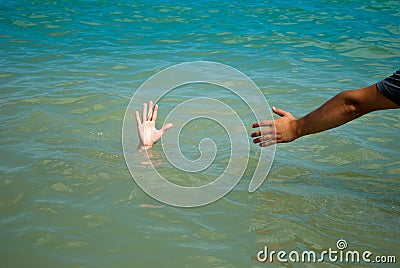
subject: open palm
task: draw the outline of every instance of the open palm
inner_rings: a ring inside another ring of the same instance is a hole
[[[150,101],[148,107],[146,103],[143,104],[142,109],[142,119],[140,119],[139,111],[136,111],[136,118],[138,131],[140,142],[139,149],[148,149],[152,147],[162,136],[165,132],[167,130],[173,126],[171,123],[164,125],[161,129],[157,130],[155,126],[156,122],[158,107],[157,103],[153,108],[153,103],[154,102]]]

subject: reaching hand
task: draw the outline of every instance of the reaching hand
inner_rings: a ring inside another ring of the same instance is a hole
[[[269,127],[251,133],[251,137],[256,138],[252,140],[254,143],[258,143],[261,147],[265,147],[277,143],[284,143],[292,141],[298,138],[297,127],[298,129],[298,122],[294,116],[290,113],[280,109],[273,107],[273,112],[281,117],[274,120],[267,120],[253,123],[252,128],[261,127]]]
[[[150,100],[147,112],[147,104],[143,102],[142,111],[142,121],[140,118],[139,113],[140,112],[136,111],[136,118],[139,137],[140,141],[139,150],[145,150],[151,148],[162,136],[165,132],[167,130],[173,126],[170,122],[162,127],[162,128],[158,130],[155,128],[155,124],[157,116],[158,107],[157,103],[153,108],[153,102]]]

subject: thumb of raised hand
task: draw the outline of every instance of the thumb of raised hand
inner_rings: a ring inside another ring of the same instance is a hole
[[[164,134],[166,130],[167,131],[169,128],[173,127],[173,124],[172,123],[168,123],[164,125],[161,129],[161,130]]]

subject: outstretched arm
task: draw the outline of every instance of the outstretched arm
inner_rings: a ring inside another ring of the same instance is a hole
[[[157,130],[155,127],[158,109],[157,103],[153,108],[153,103],[154,102],[150,101],[147,108],[147,103],[143,103],[142,110],[142,119],[141,121],[139,113],[140,112],[136,111],[136,117],[138,133],[140,141],[139,150],[146,150],[151,148],[162,136],[165,132],[167,130],[173,126],[171,123],[164,125],[161,129]]]
[[[345,91],[340,93],[328,101],[323,105],[300,119],[296,119],[292,114],[283,110],[273,107],[273,112],[281,117],[274,120],[269,120],[253,123],[253,128],[260,127],[268,127],[257,131],[250,134],[254,138],[253,142],[258,144],[262,147],[268,146],[277,143],[283,143],[290,142],[300,137],[337,127],[357,118],[363,115],[377,110],[399,108],[399,106],[391,101],[377,90],[376,84],[365,88]]]

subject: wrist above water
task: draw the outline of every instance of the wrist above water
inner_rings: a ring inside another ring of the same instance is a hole
[[[147,150],[152,148],[153,147],[149,145],[145,146],[147,145],[140,145],[138,149],[139,150]]]

